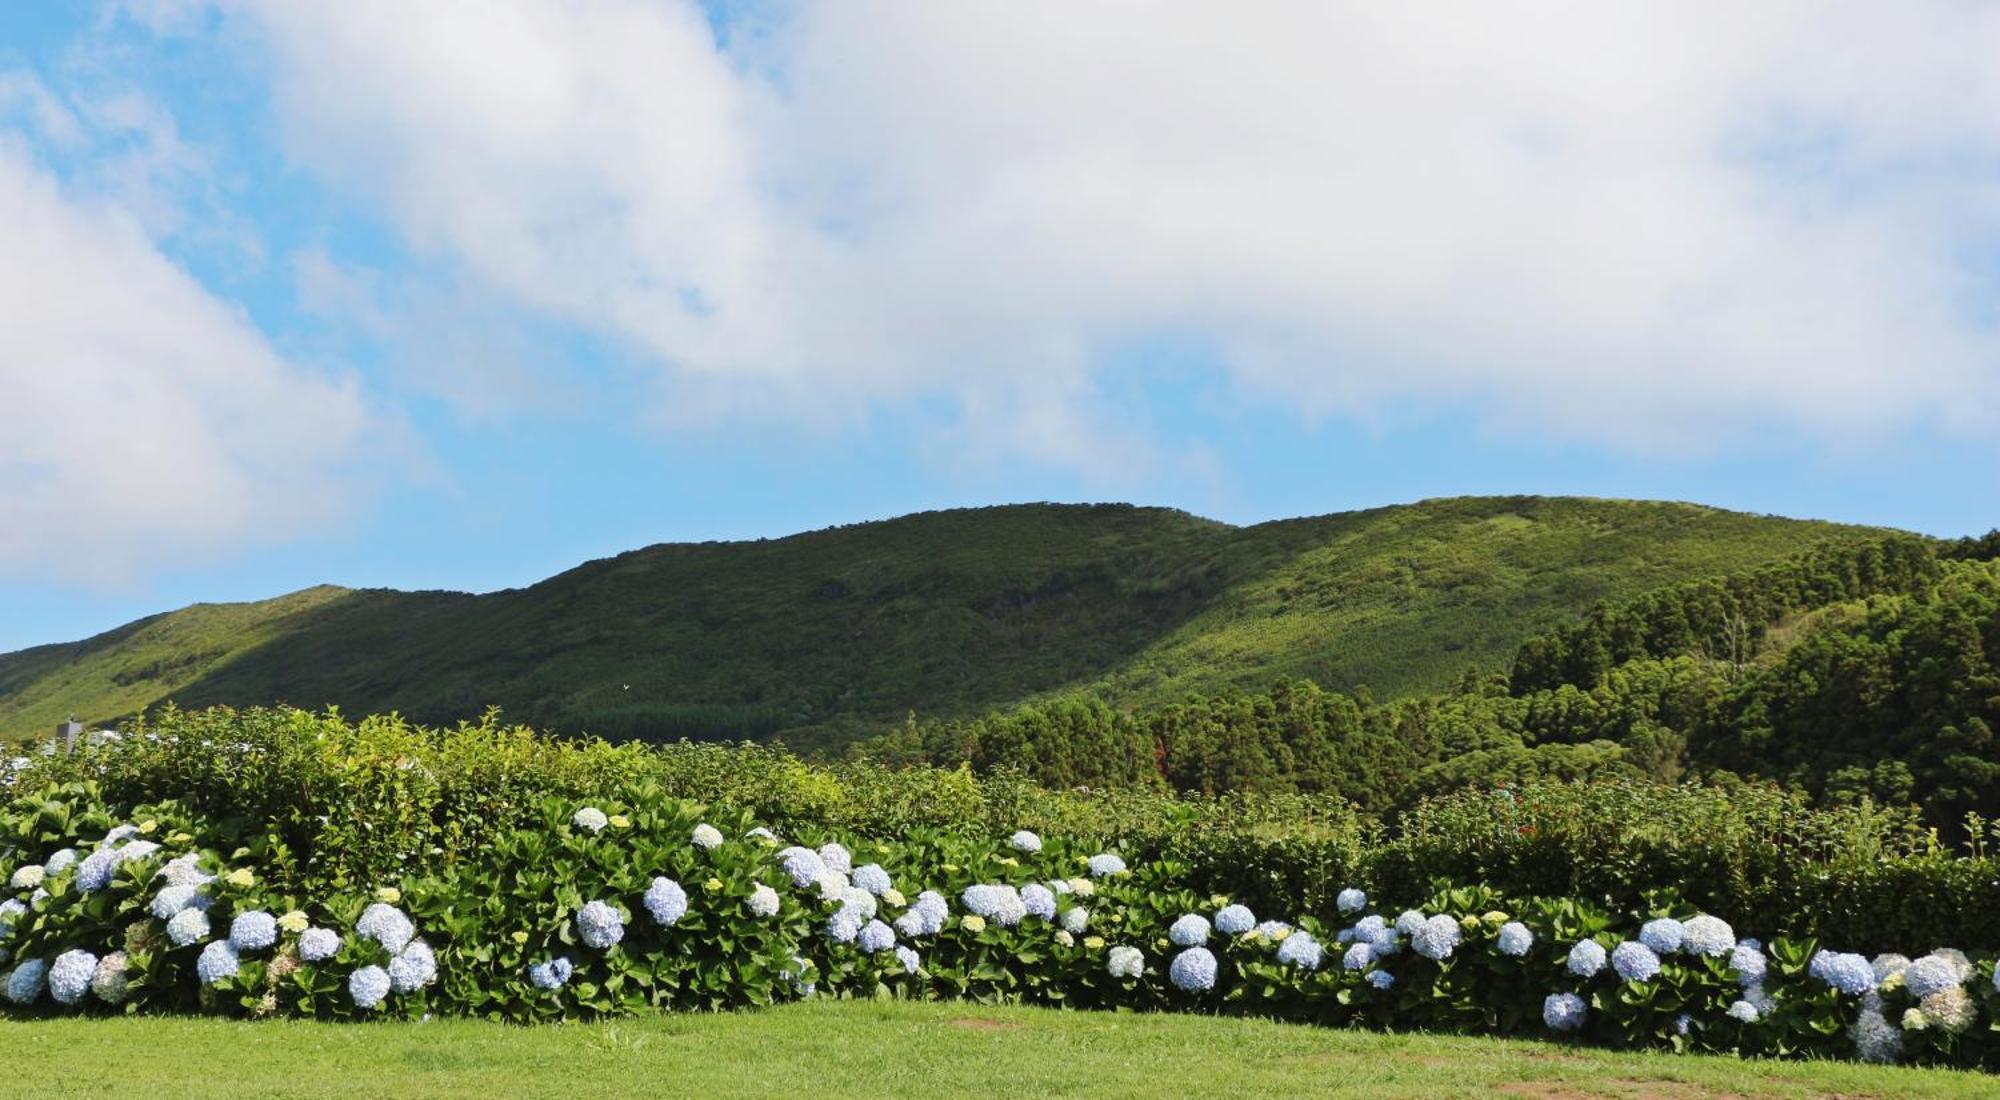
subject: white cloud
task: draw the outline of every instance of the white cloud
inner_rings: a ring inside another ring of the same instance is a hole
[[[1241,390],[1318,416],[1362,413],[1396,400],[1479,402],[1499,427],[1665,452],[1784,431],[1836,443],[1915,430],[1992,431],[2000,373],[1990,318],[2000,131],[2000,9],[1973,5],[1684,4],[1539,6],[1280,3],[809,3],[724,51],[692,2],[297,3],[228,0],[223,7],[264,53],[291,151],[316,173],[378,201],[411,242],[505,301],[625,342],[665,368],[674,423],[774,415],[839,426],[857,422],[873,403],[943,396],[959,404],[971,446],[1114,472],[1152,460],[1142,433],[1122,431],[1092,383],[1107,351],[1162,330],[1193,333],[1218,348]]]
[[[180,563],[286,538],[333,521],[344,513],[371,418],[354,388],[284,361],[243,314],[217,299],[158,250],[134,212],[111,202],[69,196],[20,141],[0,133],[0,517],[0,573],[95,584],[121,583]]]

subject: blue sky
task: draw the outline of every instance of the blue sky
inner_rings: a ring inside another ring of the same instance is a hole
[[[1601,13],[1528,29],[1485,6],[1430,20],[1368,6],[1275,5],[1258,21],[1165,10],[1137,37],[1115,12],[1023,3],[1004,18],[937,5],[694,6],[673,2],[313,5],[154,0],[0,7],[0,337],[0,650],[78,637],[190,601],[258,598],[318,583],[491,590],[650,542],[768,536],[931,508],[1035,500],[1134,500],[1242,523],[1456,494],[1518,492],[1664,498],[1961,535],[2000,525],[2000,376],[1991,317],[2000,222],[2000,85],[1985,63],[2000,36],[1990,13],[1941,7],[1924,18],[1773,4],[1759,21],[1677,4],[1687,18]]]

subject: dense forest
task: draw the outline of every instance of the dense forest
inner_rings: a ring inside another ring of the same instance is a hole
[[[1122,709],[1086,697],[1060,697],[970,720],[909,723],[854,750],[882,762],[966,763],[977,769],[1017,769],[1054,786],[1140,785],[1209,793],[1227,790],[1336,793],[1378,812],[1393,812],[1423,795],[1465,785],[1624,775],[1664,780],[1770,777],[1834,802],[1862,798],[1921,806],[1932,823],[1954,827],[1967,812],[2000,817],[2000,553],[2000,534],[1950,543],[1894,536],[1856,546],[1829,546],[1731,576],[1670,586],[1627,601],[1600,604],[1579,620],[1526,640],[1506,671],[1466,675],[1449,691],[1379,701],[1363,690],[1336,691],[1288,678],[1263,691],[1224,690],[1152,708]]]

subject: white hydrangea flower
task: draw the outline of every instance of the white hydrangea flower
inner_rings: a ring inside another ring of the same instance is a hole
[[[720,831],[705,822],[694,827],[691,834],[691,841],[696,847],[706,850],[712,850],[718,847],[724,842],[724,838]]]

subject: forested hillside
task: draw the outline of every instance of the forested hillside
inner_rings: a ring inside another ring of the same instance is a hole
[[[930,513],[771,540],[655,546],[587,564],[527,588],[480,595],[317,588],[260,604],[199,606],[150,618],[85,641],[0,656],[0,734],[39,734],[69,714],[102,723],[161,702],[326,705],[447,722],[499,705],[515,720],[615,737],[782,737],[798,747],[829,746],[892,726],[909,714],[944,720],[1081,691],[1119,707],[1158,708],[1189,696],[1304,679],[1335,691],[1367,686],[1378,700],[1446,688],[1467,671],[1503,668],[1523,639],[1572,619],[1596,603],[1770,563],[1826,542],[1851,546],[1884,532],[1668,503],[1515,497],[1451,499],[1238,528],[1173,511],[1122,506],[1027,505]]]
[[[1017,768],[1052,784],[1131,784],[1203,791],[1331,792],[1384,812],[1461,785],[1627,775],[1670,781],[1688,777],[1777,779],[1823,798],[1921,805],[1933,823],[1956,827],[1966,811],[2000,817],[2000,565],[1992,536],[1951,544],[1897,536],[1858,546],[1828,547],[1732,576],[1670,586],[1628,601],[1601,604],[1575,622],[1525,640],[1507,671],[1467,676],[1451,690],[1390,700],[1289,680],[1262,691],[1228,690],[1150,708],[1123,711],[1089,698],[1057,699],[968,721],[909,724],[856,750],[874,758]]]

